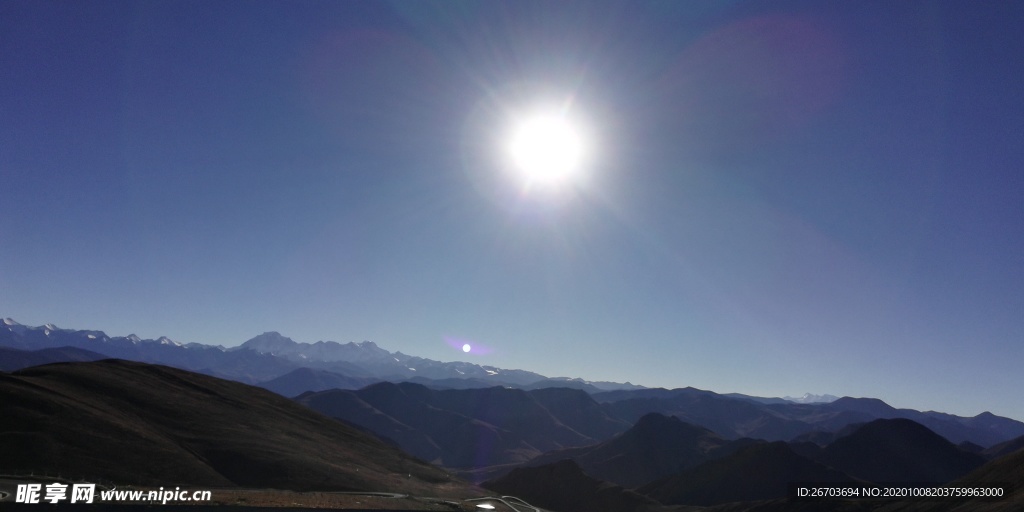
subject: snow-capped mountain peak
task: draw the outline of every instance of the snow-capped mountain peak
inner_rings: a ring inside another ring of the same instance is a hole
[[[805,404],[816,403],[830,403],[838,400],[838,397],[828,394],[817,395],[817,394],[806,393],[800,397],[793,397],[787,396],[782,399],[792,402]]]
[[[164,345],[168,345],[181,346],[181,344],[172,340],[165,336],[162,336],[156,340],[159,344]]]

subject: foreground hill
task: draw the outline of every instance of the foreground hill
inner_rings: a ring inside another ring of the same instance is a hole
[[[300,490],[370,490],[434,495],[478,493],[473,487],[364,433],[264,389],[167,367],[117,360],[53,364],[0,375],[0,471],[7,474],[42,473],[107,480],[117,484],[182,485],[214,487],[235,486]]]

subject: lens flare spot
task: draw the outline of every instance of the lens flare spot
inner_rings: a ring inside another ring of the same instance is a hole
[[[481,356],[490,354],[495,351],[486,345],[476,340],[470,339],[447,336],[443,336],[444,341],[451,349],[476,356]]]

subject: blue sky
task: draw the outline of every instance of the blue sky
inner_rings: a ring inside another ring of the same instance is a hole
[[[0,314],[23,322],[231,346],[271,329],[303,342],[371,340],[388,349],[440,360],[465,359],[445,339],[467,340],[482,349],[471,361],[552,375],[773,396],[810,392],[879,397],[894,405],[972,415],[987,410],[1023,420],[1024,300],[1024,67],[1024,5],[1010,2],[263,2],[2,2],[0,12]],[[526,187],[505,163],[504,144],[512,120],[539,105],[558,105],[579,123],[591,145],[580,177],[553,191]]]

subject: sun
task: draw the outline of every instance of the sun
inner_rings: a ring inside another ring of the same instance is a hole
[[[513,168],[525,179],[528,188],[535,185],[552,186],[567,182],[579,173],[585,156],[585,146],[581,130],[564,113],[553,112],[536,112],[518,119],[512,129],[507,148]]]

